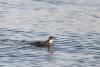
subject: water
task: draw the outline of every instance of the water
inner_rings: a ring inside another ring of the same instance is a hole
[[[98,0],[0,0],[0,67],[100,67],[100,29],[99,31],[100,25],[100,1]],[[45,48],[35,47],[31,45],[30,44],[31,41],[44,40],[45,40],[51,35],[56,36],[57,38],[54,42],[55,45],[54,46],[50,48],[44,47]]]

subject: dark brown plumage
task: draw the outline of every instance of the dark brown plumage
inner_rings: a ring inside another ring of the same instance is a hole
[[[48,46],[52,46],[53,44],[52,45],[52,40],[56,39],[54,38],[56,37],[51,36],[45,41],[40,41],[32,43],[30,44],[37,46],[37,47]]]

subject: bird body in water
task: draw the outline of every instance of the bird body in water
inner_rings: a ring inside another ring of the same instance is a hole
[[[51,36],[45,41],[40,41],[32,43],[31,44],[36,46],[39,47],[48,46],[52,46],[53,44],[53,39],[54,41],[55,37]]]

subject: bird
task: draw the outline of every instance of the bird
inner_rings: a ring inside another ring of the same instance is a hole
[[[53,44],[53,40],[57,39],[55,38],[57,37],[51,36],[45,41],[38,41],[30,44],[33,45],[37,47],[41,47],[48,46],[52,46]]]

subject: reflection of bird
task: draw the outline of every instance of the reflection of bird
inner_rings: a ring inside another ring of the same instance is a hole
[[[37,46],[37,47],[48,46],[52,46],[52,43],[55,38],[56,37],[51,36],[47,39],[49,40],[44,41],[40,41],[32,43],[30,44]]]
[[[49,46],[48,49],[49,56],[52,55],[53,55],[53,46]]]

